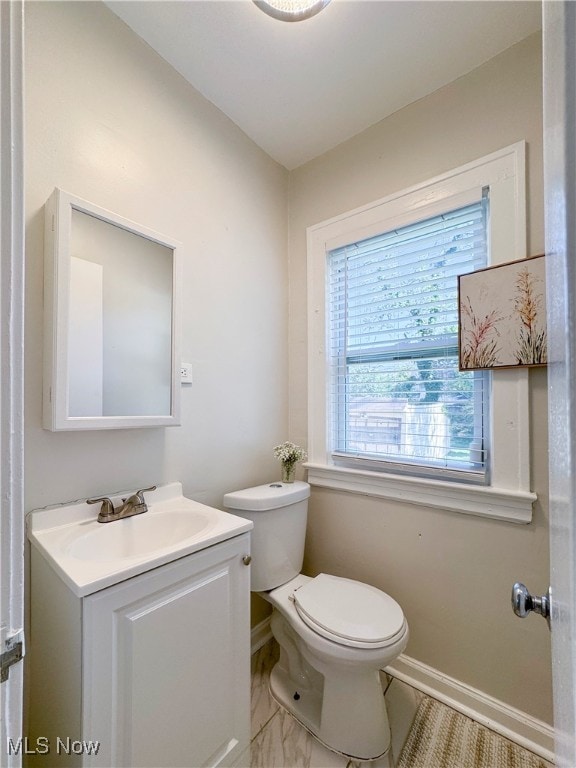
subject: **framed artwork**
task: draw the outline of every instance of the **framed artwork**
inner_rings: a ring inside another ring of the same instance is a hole
[[[461,371],[470,370],[546,365],[547,360],[546,291],[544,254],[480,270],[458,276],[459,333],[459,367]]]

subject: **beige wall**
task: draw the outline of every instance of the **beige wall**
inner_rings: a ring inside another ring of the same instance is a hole
[[[403,605],[412,633],[406,653],[417,660],[537,718],[551,722],[550,638],[545,622],[534,617],[520,622],[509,609],[512,582],[523,579],[533,591],[544,592],[549,583],[547,475],[547,402],[545,370],[530,371],[531,414],[532,486],[538,496],[532,524],[523,526],[329,490],[312,489],[305,567],[309,573],[326,572],[367,581],[389,592]],[[306,227],[376,200],[523,139],[528,143],[528,251],[531,256],[544,251],[543,208],[541,50],[539,36],[533,36],[434,94],[411,105],[290,174],[290,436],[296,442],[306,443]]]
[[[266,481],[278,471],[270,448],[288,436],[287,404],[290,400],[290,439],[306,445],[306,227],[452,168],[521,139],[528,140],[529,253],[543,251],[541,88],[539,39],[530,39],[451,85],[409,107],[290,175],[289,274],[286,260],[288,175],[99,3],[30,3],[26,7],[27,220],[26,397],[26,509],[99,493],[181,479],[189,496],[219,506],[224,491]],[[521,578],[535,591],[548,585],[546,429],[546,374],[531,372],[533,486],[539,496],[532,525],[519,526],[328,491],[313,492],[306,566],[310,573],[323,570],[377,584],[402,603],[411,627],[409,655],[541,719],[551,719],[548,631],[541,620],[515,620],[508,606],[511,582]],[[183,242],[183,359],[194,363],[194,386],[183,390],[183,425],[179,428],[53,434],[41,428],[43,231],[42,206],[56,185]],[[287,314],[290,318],[290,367],[286,358]],[[262,605],[256,604],[253,621],[262,617]]]
[[[236,126],[189,85],[100,2],[26,3],[26,147],[27,153],[26,340],[26,509],[93,495],[181,479],[188,496],[219,506],[224,492],[270,479],[279,470],[271,448],[287,437],[287,172],[251,142]],[[193,362],[194,385],[182,388],[182,427],[52,434],[41,426],[43,250],[43,205],[56,186],[182,242],[183,265],[183,360]]]

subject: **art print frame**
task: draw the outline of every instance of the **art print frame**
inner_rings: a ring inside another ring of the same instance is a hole
[[[544,254],[496,265],[458,276],[458,324],[459,371],[543,366],[547,364],[546,289]]]

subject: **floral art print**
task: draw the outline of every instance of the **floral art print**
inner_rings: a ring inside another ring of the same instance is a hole
[[[544,255],[485,269],[459,276],[459,366],[461,370],[542,365],[547,364],[546,300]]]

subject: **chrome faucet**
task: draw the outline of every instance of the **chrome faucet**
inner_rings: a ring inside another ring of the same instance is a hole
[[[157,486],[153,486],[148,488],[138,490],[132,495],[127,498],[122,500],[123,502],[119,507],[115,508],[113,503],[110,498],[106,497],[87,499],[88,504],[102,503],[102,504],[97,520],[101,523],[111,522],[143,513],[148,510],[143,493],[155,490]]]

